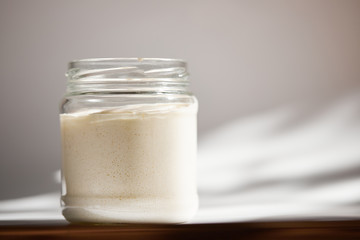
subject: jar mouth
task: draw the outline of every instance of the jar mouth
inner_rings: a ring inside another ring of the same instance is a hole
[[[139,58],[134,57],[130,58],[93,58],[81,59],[70,61],[68,67],[69,69],[74,68],[86,68],[107,67],[112,66],[114,67],[123,66],[127,64],[136,65],[148,64],[157,65],[157,64],[164,65],[179,66],[186,67],[186,61],[182,59],[162,58]]]
[[[68,78],[68,92],[98,92],[102,91],[115,92],[147,92],[151,91],[156,92],[173,91],[182,92],[186,92],[189,84],[187,68],[187,63],[183,60],[179,59],[159,58],[91,58],[71,61],[66,75]]]
[[[101,79],[105,81],[109,80],[114,81],[119,81],[124,80],[128,81],[132,79],[155,80],[159,80],[168,81],[172,79],[178,81],[186,81],[188,76],[187,69],[187,65],[185,61],[180,59],[158,58],[90,58],[88,59],[84,59],[71,61],[68,66],[68,71],[66,75],[70,81],[77,80],[90,81],[97,80],[97,81]]]

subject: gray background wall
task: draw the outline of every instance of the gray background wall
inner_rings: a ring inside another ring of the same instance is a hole
[[[28,1],[0,0],[0,200],[32,195],[59,189],[53,179],[53,173],[60,168],[61,157],[58,115],[58,105],[65,88],[65,73],[67,62],[74,59],[94,57],[162,57],[187,59],[191,73],[192,87],[200,102],[199,123],[200,138],[213,129],[237,118],[288,104],[304,104],[305,113],[317,105],[325,104],[333,99],[350,93],[360,88],[360,1],[305,0],[281,1],[170,1],[161,0],[141,1],[134,0],[128,1],[45,1],[38,0]]]

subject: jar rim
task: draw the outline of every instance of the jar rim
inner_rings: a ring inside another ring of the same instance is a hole
[[[69,69],[76,68],[83,68],[101,66],[105,65],[108,66],[120,66],[120,65],[128,63],[133,64],[151,64],[149,65],[155,64],[153,65],[160,64],[166,64],[166,65],[170,64],[173,66],[177,66],[186,67],[186,61],[182,59],[164,58],[148,58],[133,57],[129,58],[94,58],[76,59],[69,62],[68,67]]]
[[[67,92],[71,93],[84,92],[171,92],[188,92],[189,78],[188,80],[187,63],[183,60],[179,59],[161,58],[89,58],[69,62],[69,68],[66,74],[68,79]]]

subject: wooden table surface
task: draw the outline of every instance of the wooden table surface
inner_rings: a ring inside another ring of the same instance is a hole
[[[63,222],[57,221],[35,222],[37,221],[25,222],[14,221],[12,222],[0,222],[0,239],[97,239],[101,238],[106,239],[342,239],[360,239],[360,220],[344,220],[340,221],[292,221],[270,222],[252,222],[230,223],[198,224],[168,225],[159,224],[155,225],[88,225],[70,224]]]

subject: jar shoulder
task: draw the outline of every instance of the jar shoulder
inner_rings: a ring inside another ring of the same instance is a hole
[[[147,106],[155,105],[181,105],[188,106],[190,105],[197,108],[198,104],[198,100],[194,95],[190,94],[108,94],[104,95],[96,94],[85,94],[83,95],[65,95],[62,99],[60,105],[60,113],[72,113],[80,111],[86,109],[112,109],[135,106],[140,105],[149,105]]]

